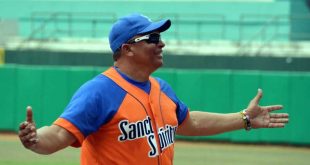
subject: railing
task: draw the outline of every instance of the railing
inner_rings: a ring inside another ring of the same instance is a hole
[[[293,30],[299,23],[309,29],[310,25],[310,16],[269,15],[257,14],[242,14],[239,18],[229,19],[226,16],[218,14],[187,14],[167,13],[163,14],[155,13],[148,13],[147,15],[154,20],[157,20],[163,18],[170,18],[173,23],[172,27],[169,31],[165,32],[166,39],[177,41],[180,45],[184,41],[194,41],[201,42],[219,40],[231,41],[236,42],[239,46],[239,54],[248,54],[249,51],[252,51],[253,43],[260,42],[259,47],[255,46],[256,54],[260,54],[260,52],[269,46],[273,41],[282,41],[289,42],[290,40],[299,39],[310,40],[310,32],[306,30],[299,32]],[[25,41],[30,40],[56,40],[63,37],[76,38],[84,37],[85,38],[103,38],[107,37],[111,26],[117,19],[119,17],[114,13],[101,13],[81,12],[77,13],[67,12],[59,12],[55,13],[49,12],[37,12],[32,14],[30,18],[25,20],[30,22],[30,26],[31,32]]]
[[[225,16],[220,14],[186,14],[182,15],[175,13],[165,13],[167,14],[162,14],[157,17],[159,19],[164,18],[168,18],[172,20],[173,24],[173,28],[172,28],[166,33],[172,33],[171,38],[177,40],[177,41],[188,40],[196,40],[200,41],[207,40],[211,38],[221,38],[222,40],[226,39],[226,20],[227,20]],[[157,15],[155,14],[149,14],[152,15]],[[213,27],[211,26],[215,27],[217,28],[211,28]]]
[[[116,21],[117,17],[115,13],[81,13],[59,12],[55,13],[49,12],[36,12],[32,14],[30,18],[24,18],[23,21],[30,22],[30,29],[31,31],[27,38],[30,39],[56,39],[59,37],[67,37],[78,38],[82,36],[90,38],[98,38],[107,37],[110,25]],[[226,21],[225,16],[213,14],[192,14],[182,15],[174,13],[163,14],[149,13],[151,14],[146,14],[155,20],[162,18],[170,18],[173,22],[173,26],[172,30],[169,30],[169,38],[171,39],[181,40],[185,39],[206,40],[203,36],[211,36],[214,38],[226,39]],[[216,28],[212,28],[213,31],[207,31],[209,25],[218,27]]]
[[[257,39],[264,40],[269,38],[278,39],[280,37],[288,39],[295,37],[303,37],[310,36],[310,34],[296,33],[292,33],[289,28],[292,21],[310,21],[310,16],[306,15],[302,16],[274,15],[244,14],[240,15],[239,20],[229,20],[226,16],[219,14],[186,14],[168,13],[164,14],[154,13],[150,13],[147,15],[154,19],[169,18],[173,21],[173,27],[170,31],[170,37],[181,41],[184,37],[189,36],[195,40],[206,40],[214,38],[221,40],[232,40],[237,41]],[[108,32],[109,28],[117,18],[116,13],[101,13],[81,12],[77,13],[69,12],[37,12],[32,13],[31,17],[23,20],[30,22],[31,33],[29,34],[29,38],[44,38],[57,37],[57,33],[61,37],[78,37],[82,34],[90,38],[103,37],[102,31]],[[233,26],[239,26],[235,33],[238,37],[229,37],[226,31]],[[274,29],[273,33],[267,32]],[[246,31],[250,29],[250,34]],[[203,36],[211,36],[210,38]],[[257,30],[253,30],[254,27]]]
[[[102,36],[102,31],[107,27],[99,29],[101,25],[112,24],[117,18],[114,13],[101,13],[81,12],[77,13],[67,12],[59,12],[55,13],[47,12],[34,12],[31,16],[29,20],[30,24],[31,33],[27,39],[56,39],[60,37],[67,37],[74,38],[80,36],[82,36],[94,38]]]

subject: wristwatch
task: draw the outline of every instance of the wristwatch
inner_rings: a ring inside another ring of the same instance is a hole
[[[246,110],[242,110],[241,112],[240,110],[240,113],[242,117],[242,119],[244,123],[244,127],[246,131],[250,131],[252,127],[251,126],[250,117],[246,114]]]

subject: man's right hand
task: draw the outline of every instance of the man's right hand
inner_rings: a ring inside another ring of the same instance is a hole
[[[33,119],[32,107],[28,106],[26,112],[27,110],[26,121],[22,122],[19,127],[19,137],[21,141],[25,148],[31,149],[35,147],[39,140],[37,136],[37,130],[34,122]]]

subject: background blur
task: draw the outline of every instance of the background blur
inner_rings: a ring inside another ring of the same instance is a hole
[[[172,20],[172,26],[167,32],[163,33],[163,39],[166,44],[164,55],[164,67],[153,74],[162,78],[169,82],[179,97],[192,109],[223,113],[239,111],[246,107],[250,99],[255,96],[258,88],[262,88],[265,94],[260,104],[283,104],[285,108],[282,112],[290,112],[290,122],[286,128],[269,130],[264,129],[247,132],[243,130],[207,137],[178,137],[179,139],[194,140],[211,140],[250,143],[261,143],[284,144],[303,146],[310,146],[310,120],[306,118],[310,115],[310,110],[308,104],[310,100],[310,6],[309,0],[153,0],[117,0],[111,1],[99,0],[0,0],[0,108],[4,117],[0,120],[0,131],[17,131],[19,123],[25,119],[25,109],[28,104],[33,106],[35,119],[38,126],[49,125],[61,114],[73,94],[81,84],[100,73],[113,64],[111,52],[107,38],[110,28],[117,18],[130,13],[139,12],[155,20],[163,18],[168,18]]]

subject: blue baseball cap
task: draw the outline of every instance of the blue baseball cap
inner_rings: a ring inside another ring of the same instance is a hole
[[[168,29],[171,25],[171,21],[168,19],[161,20],[156,22],[154,22],[149,18],[143,15],[136,13],[119,18],[117,22],[114,23],[110,32],[109,37],[110,48],[112,49],[113,53],[115,53],[117,49],[121,47],[121,45],[127,42],[128,40],[137,35],[151,32],[156,31],[162,32]]]

